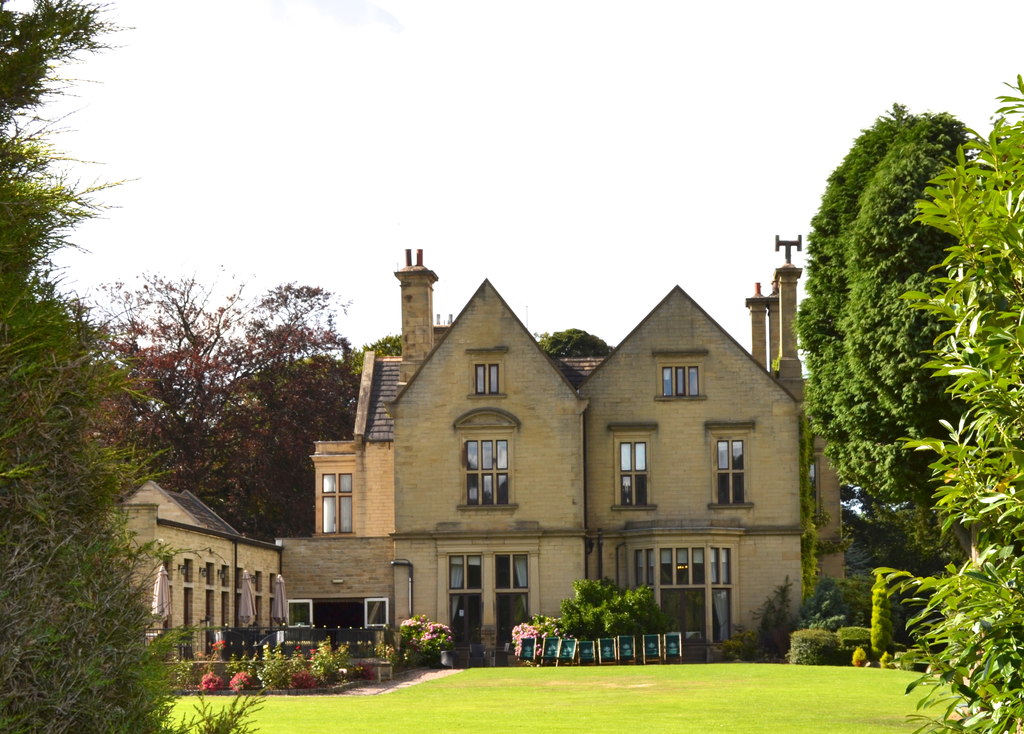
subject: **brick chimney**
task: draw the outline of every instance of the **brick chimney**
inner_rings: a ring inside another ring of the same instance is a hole
[[[433,309],[432,299],[433,285],[438,279],[437,275],[423,265],[423,249],[416,250],[416,263],[412,262],[412,251],[406,249],[406,266],[394,274],[401,284],[402,326],[402,361],[398,383],[405,384],[411,379],[432,349],[434,344],[432,319]]]

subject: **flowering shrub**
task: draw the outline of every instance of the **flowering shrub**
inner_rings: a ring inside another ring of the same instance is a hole
[[[441,652],[454,649],[454,642],[450,628],[446,625],[430,621],[424,614],[405,620],[399,628],[403,646],[417,654],[422,664],[430,666],[439,666]]]
[[[229,687],[237,693],[245,690],[256,688],[256,681],[248,672],[238,672],[230,679]]]
[[[317,648],[311,650],[309,660],[309,670],[321,685],[329,685],[336,682],[344,675],[343,671],[348,667],[350,659],[347,645],[342,645],[337,648],[333,648],[329,639],[324,639]]]
[[[309,689],[316,688],[318,684],[315,676],[309,670],[300,670],[292,674],[290,683],[290,687],[294,689]]]
[[[512,632],[512,639],[515,645],[515,653],[518,657],[521,653],[521,639],[526,638],[541,638],[548,636],[561,637],[565,636],[559,626],[559,619],[542,615],[534,615],[531,619],[516,626]]]
[[[265,688],[278,689],[287,688],[295,671],[291,659],[285,657],[280,647],[273,647],[263,645],[263,663],[259,670],[259,676]]]
[[[203,675],[199,685],[200,690],[205,691],[218,691],[225,688],[225,682],[220,676],[212,672],[208,672]]]

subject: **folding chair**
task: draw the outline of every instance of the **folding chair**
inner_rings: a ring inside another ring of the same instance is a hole
[[[521,660],[528,661],[532,661],[535,659],[537,651],[537,638],[528,637],[520,639],[520,651],[518,657]]]
[[[629,635],[621,635],[617,637],[618,657],[619,663],[633,663],[637,662],[634,637]]]
[[[543,640],[543,649],[541,658],[543,662],[556,662],[558,657],[560,638],[556,637],[545,637]]]
[[[573,638],[562,638],[559,643],[558,652],[558,663],[571,663],[575,661],[577,646],[577,640]]]
[[[662,662],[662,642],[660,634],[645,634],[642,639],[643,643],[643,657],[645,663]]]
[[[665,658],[666,662],[682,662],[682,636],[680,632],[671,632],[665,634],[664,638]]]
[[[580,640],[578,643],[578,659],[580,664],[595,664],[597,661],[597,655],[595,642],[588,640]]]
[[[598,660],[600,664],[616,663],[618,659],[616,642],[615,638],[602,638],[597,641],[598,653]]]

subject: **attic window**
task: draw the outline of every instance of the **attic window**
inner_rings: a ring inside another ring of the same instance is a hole
[[[475,394],[480,395],[488,394],[492,395],[500,393],[499,364],[495,363],[475,364]]]

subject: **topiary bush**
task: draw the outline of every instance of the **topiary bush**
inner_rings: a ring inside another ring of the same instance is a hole
[[[870,635],[870,643],[873,656],[878,660],[884,653],[891,653],[893,649],[891,602],[889,592],[883,576],[879,574],[872,589],[872,611]]]
[[[840,647],[844,649],[852,650],[858,647],[862,647],[866,649],[870,647],[870,629],[866,627],[854,626],[848,626],[846,627],[841,627],[836,631]]]
[[[836,633],[825,629],[806,629],[793,632],[790,637],[790,647],[788,658],[790,663],[804,665],[845,665],[848,659],[845,652],[840,650]]]
[[[852,656],[852,664],[856,667],[864,667],[868,662],[868,655],[863,647],[858,646],[855,650]]]

